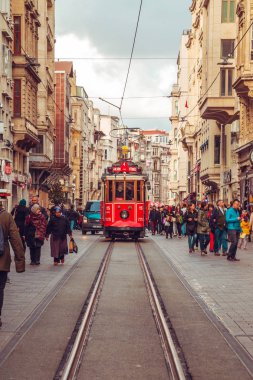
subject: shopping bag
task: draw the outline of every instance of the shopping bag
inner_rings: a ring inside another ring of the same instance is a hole
[[[73,253],[74,244],[72,243],[74,243],[74,239],[72,237],[69,242],[69,253]]]
[[[73,240],[73,251],[74,253],[78,253],[78,247],[74,239]]]

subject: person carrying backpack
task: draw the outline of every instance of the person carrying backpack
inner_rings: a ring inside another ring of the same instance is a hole
[[[17,227],[11,214],[4,210],[2,205],[0,201],[0,328],[2,325],[1,315],[4,297],[4,291],[7,280],[7,275],[10,270],[11,260],[9,241],[10,241],[12,248],[14,252],[14,258],[16,266],[16,271],[21,273],[25,271],[25,258],[24,249]]]

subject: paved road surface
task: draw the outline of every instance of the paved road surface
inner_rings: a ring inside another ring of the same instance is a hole
[[[189,255],[186,238],[180,239],[165,239],[165,236],[156,235],[151,237],[158,244],[174,267],[196,293],[205,304],[225,326],[236,339],[247,351],[253,359],[253,244],[249,243],[247,250],[238,250],[237,256],[242,261],[234,263],[226,261],[226,257],[218,257],[210,253],[206,256],[201,256],[199,252]]]

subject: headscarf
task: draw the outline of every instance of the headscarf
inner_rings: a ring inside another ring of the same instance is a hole
[[[40,210],[40,206],[38,204],[34,204],[31,208],[31,211],[34,215],[39,208]]]
[[[27,200],[23,199],[21,201],[20,199],[19,205],[22,206],[26,206],[26,201]]]

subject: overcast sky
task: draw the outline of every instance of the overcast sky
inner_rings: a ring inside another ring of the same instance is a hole
[[[107,99],[111,98],[118,98],[122,96],[129,60],[98,59],[92,60],[81,58],[129,58],[130,56],[140,3],[138,0],[56,0],[56,58],[72,60],[77,74],[77,84],[83,86],[88,94],[92,98],[102,97],[117,105],[121,104],[119,99]],[[190,0],[143,0],[143,4],[134,53],[134,57],[156,58],[165,57],[177,58],[180,39],[183,30],[190,28],[191,20],[189,9]],[[171,86],[176,80],[176,60],[133,60],[126,91],[125,97],[146,97],[166,95],[170,93]],[[151,99],[125,99],[123,105],[122,112],[125,123],[132,127],[169,129],[170,100],[161,98]],[[117,109],[109,106],[95,98],[93,103],[105,113],[118,115]]]

